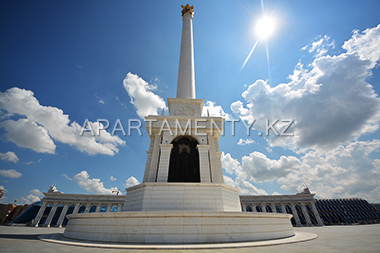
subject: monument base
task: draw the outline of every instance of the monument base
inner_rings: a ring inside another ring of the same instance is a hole
[[[238,193],[239,190],[233,187],[224,184],[206,183],[143,183],[126,189],[127,193],[122,211],[185,211],[208,212],[241,212],[241,205]]]
[[[65,230],[63,236],[67,238],[82,240],[109,242],[153,244],[203,243],[244,242],[277,239],[294,236],[294,231],[290,219],[292,216],[288,214],[268,213],[224,212],[198,212],[176,211],[141,211],[137,212],[93,213],[69,215],[69,223]]]

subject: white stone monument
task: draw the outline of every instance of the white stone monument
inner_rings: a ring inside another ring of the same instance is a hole
[[[69,238],[99,241],[135,243],[206,243],[251,241],[283,238],[293,236],[294,233],[289,214],[265,213],[242,213],[237,189],[224,184],[221,162],[221,155],[218,144],[219,139],[223,130],[224,119],[220,117],[202,117],[202,112],[204,100],[195,98],[195,84],[192,21],[193,17],[193,6],[182,6],[182,17],[183,23],[177,91],[177,98],[168,98],[169,115],[156,116],[150,115],[145,118],[147,122],[146,126],[151,141],[147,155],[147,160],[142,184],[128,188],[122,212],[114,213],[95,213],[68,215],[69,222],[63,236]]]

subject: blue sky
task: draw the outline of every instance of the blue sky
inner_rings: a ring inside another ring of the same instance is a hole
[[[236,124],[236,135],[230,136],[231,126],[226,122],[226,134],[219,140],[226,183],[240,189],[242,194],[295,194],[305,182],[318,198],[345,197],[361,197],[373,202],[380,202],[380,161],[379,156],[380,140],[380,72],[378,66],[380,58],[380,3],[376,1],[264,1],[264,12],[260,1],[189,1],[194,7],[194,39],[196,90],[197,98],[204,98],[210,114],[231,119],[256,120],[249,137],[242,122]],[[0,31],[1,35],[0,58],[0,185],[5,192],[2,202],[28,203],[39,199],[52,183],[56,182],[58,190],[68,193],[85,193],[106,194],[142,181],[150,138],[142,126],[142,137],[134,129],[131,136],[110,136],[110,130],[99,137],[80,136],[78,131],[86,120],[108,119],[113,127],[119,118],[127,131],[129,119],[140,119],[146,114],[159,114],[166,98],[175,97],[178,71],[181,31],[181,3],[165,1],[0,1]],[[265,119],[294,119],[294,124],[289,128],[294,137],[259,136],[265,129]],[[261,39],[243,69],[243,64],[258,38],[253,28],[262,15],[269,15],[277,22],[274,32],[266,41]]]

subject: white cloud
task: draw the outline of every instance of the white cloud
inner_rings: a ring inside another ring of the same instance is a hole
[[[254,143],[255,143],[255,141],[249,138],[245,139],[240,138],[237,144],[238,145],[248,145]]]
[[[228,120],[231,118],[229,114],[225,112],[221,106],[219,105],[215,105],[216,103],[212,101],[206,101],[203,107],[202,117],[203,115],[204,117],[208,116],[207,112],[209,112],[209,115],[212,117],[222,117]]]
[[[373,140],[371,141],[359,141],[353,142],[347,145],[341,145],[327,152],[322,150],[310,151],[299,158],[292,156],[281,156],[279,160],[267,158],[264,154],[257,152],[253,152],[247,156],[243,156],[241,164],[237,159],[232,158],[230,154],[226,154],[222,153],[222,165],[226,172],[232,176],[236,176],[235,180],[227,176],[226,184],[242,189],[242,182],[261,182],[276,181],[281,185],[281,189],[294,193],[302,191],[303,184],[306,183],[312,192],[316,194],[318,198],[355,197],[361,197],[373,202],[380,202],[380,188],[380,159],[374,159],[370,158],[373,153],[379,153],[380,149],[380,140]]]
[[[41,191],[37,189],[34,189],[30,191],[30,193],[36,195],[40,196],[43,195]]]
[[[18,204],[22,205],[26,204],[30,204],[41,200],[40,197],[37,196],[33,194],[30,194],[26,197],[21,197],[19,201],[18,200]]]
[[[316,40],[309,45],[306,46],[301,49],[302,50],[306,50],[307,48],[309,53],[315,52],[315,57],[319,57],[325,55],[328,51],[330,47],[334,48],[335,47],[335,43],[330,37],[326,35],[322,37],[321,35],[317,36]]]
[[[110,180],[113,181],[118,180],[112,176],[111,175]]]
[[[25,197],[21,197],[17,204],[22,204],[20,205],[26,204],[30,204],[41,200],[41,198],[39,198],[43,196],[43,194],[40,190],[36,189],[34,189],[29,192],[30,194]]]
[[[129,72],[123,82],[124,87],[129,95],[131,100],[130,102],[133,104],[137,111],[138,117],[143,118],[149,115],[157,115],[158,113],[157,111],[166,107],[164,100],[160,97],[152,92],[158,88],[154,85],[150,85],[144,80],[140,77]]]
[[[380,50],[379,46],[380,42],[380,24],[375,28],[369,28],[364,30],[361,34],[359,30],[354,30],[354,33],[351,39],[350,39],[344,43],[343,48],[346,49],[348,54],[358,54],[361,60],[368,60],[373,64],[369,67],[372,68],[376,65],[380,58]]]
[[[40,105],[38,100],[34,96],[33,92],[15,87],[0,94],[0,109],[7,112],[8,117],[16,114],[27,117],[15,121],[10,119],[2,122],[0,124],[7,132],[8,139],[21,147],[30,148],[37,152],[48,153],[55,153],[56,146],[53,140],[68,144],[83,152],[90,154],[100,154],[113,155],[118,152],[118,146],[126,143],[117,136],[111,136],[107,131],[101,131],[100,135],[92,136],[89,132],[85,132],[83,136],[80,135],[82,127],[75,121],[70,123],[69,116],[64,114],[62,110],[55,107],[45,106]],[[90,125],[96,129],[102,126],[96,122]]]
[[[0,176],[12,178],[20,178],[22,175],[23,174],[19,172],[14,169],[9,169],[11,170],[0,170]]]
[[[6,137],[18,146],[25,148],[29,148],[37,152],[42,153],[47,153],[54,154],[56,146],[53,141],[50,137],[47,130],[41,126],[38,126],[36,123],[24,118],[16,121],[12,120],[7,120],[0,123],[0,126],[4,128],[7,132]]]
[[[9,151],[5,153],[0,153],[0,159],[5,161],[8,162],[12,162],[16,164],[19,160],[19,159],[15,153],[11,151]]]
[[[65,174],[60,175],[62,176],[71,181],[72,181],[72,178],[69,177]]]
[[[74,177],[74,181],[82,188],[88,192],[92,193],[103,194],[112,194],[112,191],[118,191],[117,187],[105,188],[103,182],[101,182],[99,178],[92,178],[91,180],[90,176],[87,171],[81,171],[81,172],[75,175]]]
[[[241,101],[237,101],[231,104],[231,110],[243,119],[248,120],[257,119],[253,127],[264,132],[266,119],[272,122],[276,119],[294,119],[294,123],[289,129],[289,133],[294,133],[294,137],[276,137],[272,135],[269,139],[270,146],[279,146],[291,148],[296,151],[304,152],[308,149],[320,149],[329,150],[341,144],[346,144],[353,140],[357,140],[362,134],[376,131],[379,127],[380,117],[380,100],[372,86],[367,80],[380,58],[380,25],[374,28],[365,30],[362,34],[355,32],[352,38],[342,46],[348,52],[335,56],[320,56],[315,59],[307,71],[302,64],[298,63],[289,83],[282,83],[272,88],[266,81],[258,80],[249,86],[242,94],[245,104]],[[278,124],[274,127],[279,131],[285,126]]]
[[[126,181],[124,185],[126,188],[134,186],[140,184],[139,182],[135,177],[131,176],[132,177],[129,177]]]
[[[262,189],[260,189],[255,186],[250,182],[246,180],[242,180],[240,177],[236,177],[234,181],[232,178],[225,175],[223,176],[225,184],[239,189],[239,194],[242,195],[268,195],[266,191]]]

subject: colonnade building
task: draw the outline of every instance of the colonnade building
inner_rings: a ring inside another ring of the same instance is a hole
[[[240,195],[241,208],[243,212],[289,213],[293,215],[292,222],[293,226],[317,226],[341,224],[367,224],[380,223],[380,211],[363,199],[356,198],[346,199],[315,199],[314,194],[310,193],[309,189],[305,188],[302,193],[298,193],[294,195]],[[59,227],[66,226],[68,221],[66,216],[70,214],[83,213],[106,212],[120,212],[124,206],[125,195],[102,195],[80,194],[67,194],[57,191],[55,187],[51,186],[48,192],[44,193],[44,197],[41,201],[41,206],[33,204],[23,213],[11,222],[14,224],[21,223],[28,223],[32,226],[36,227],[40,226],[47,227]]]

